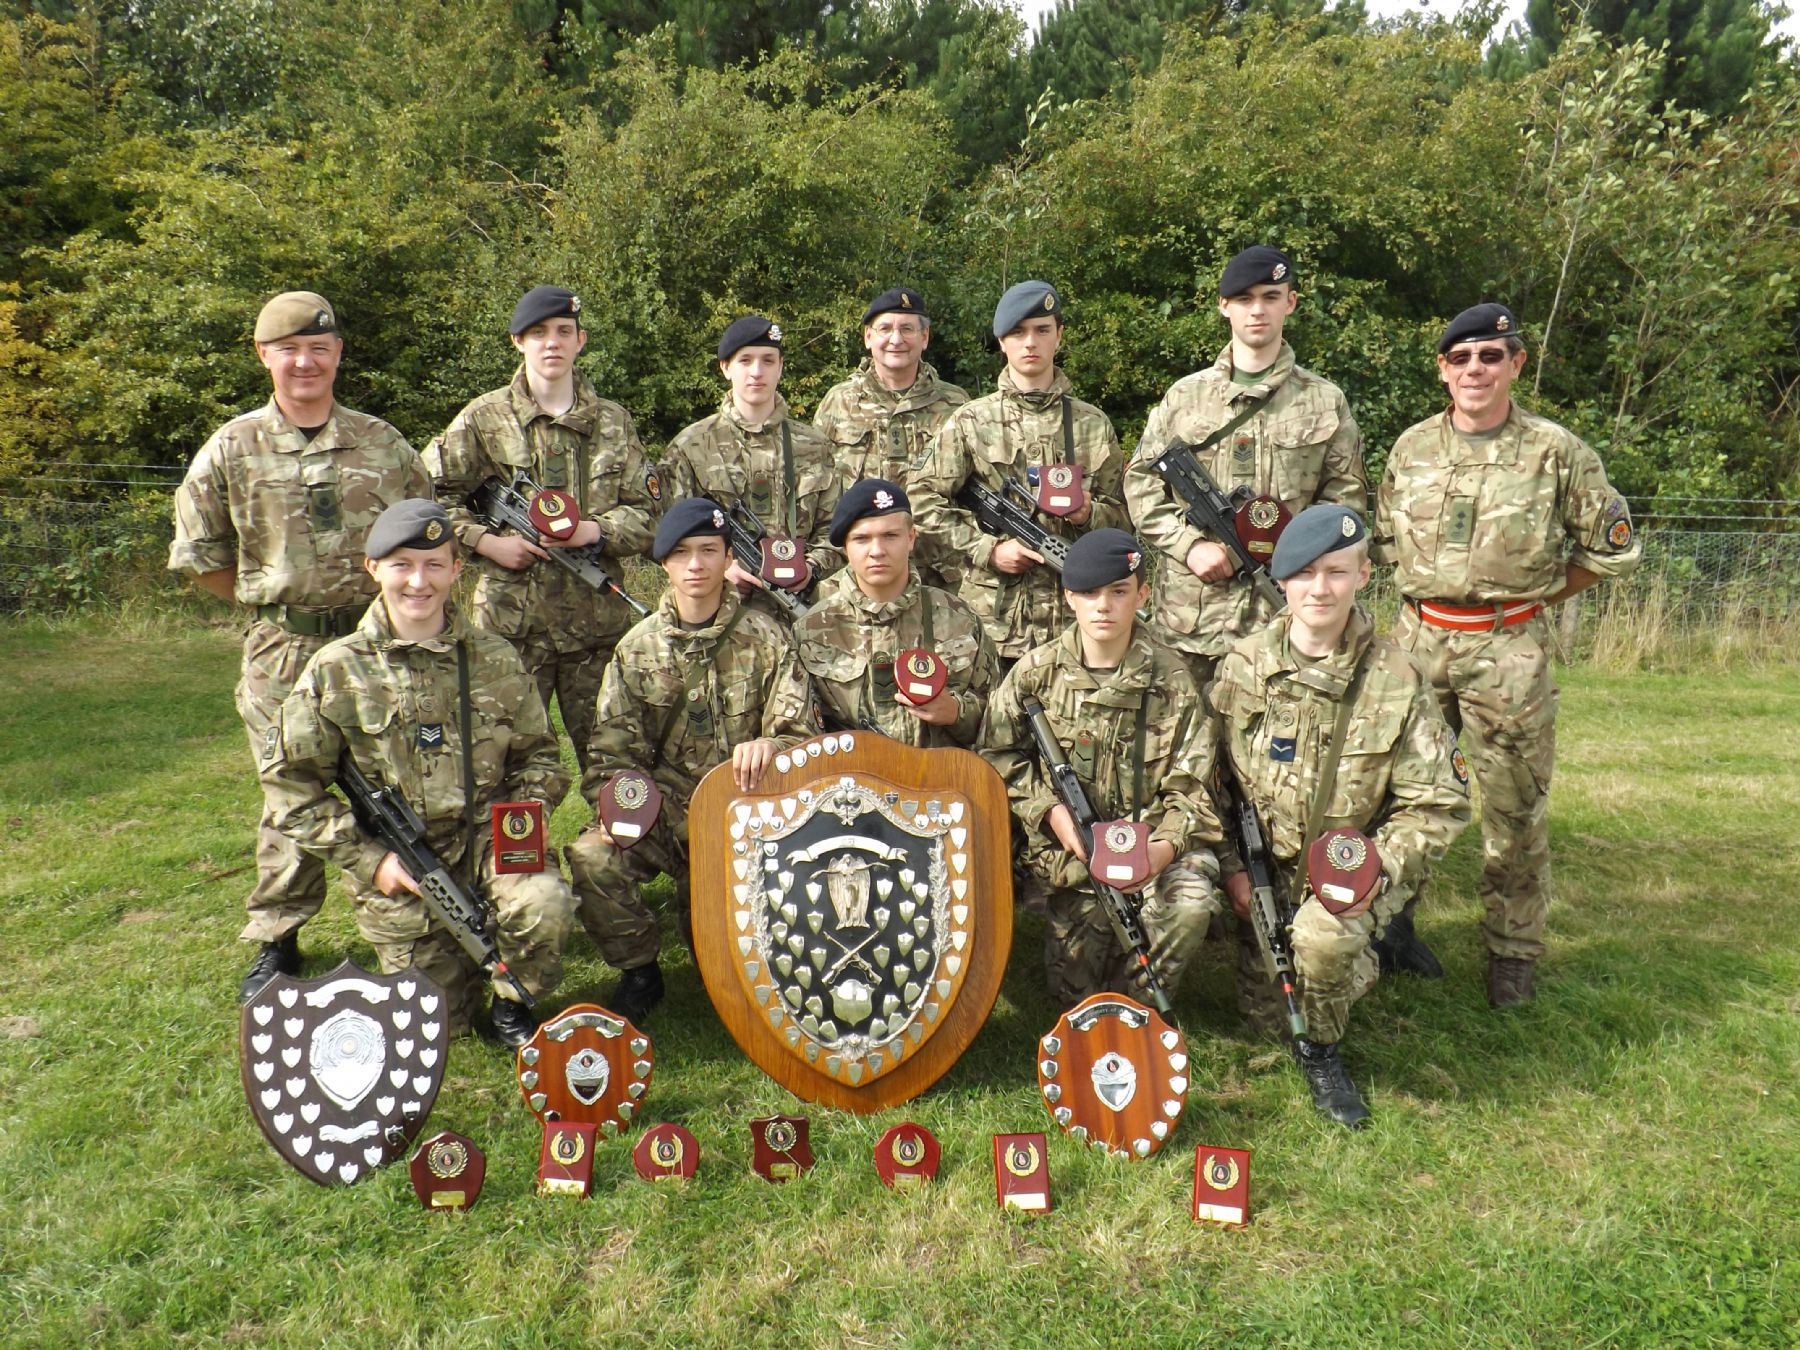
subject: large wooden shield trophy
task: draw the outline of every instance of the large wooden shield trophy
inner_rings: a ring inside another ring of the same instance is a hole
[[[916,750],[869,732],[820,736],[778,757],[755,793],[739,793],[727,762],[706,775],[692,802],[689,827],[694,938],[701,973],[721,1019],[753,1062],[802,1099],[865,1113],[912,1099],[947,1071],[981,1028],[996,998],[1011,942],[1010,826],[1004,784],[980,756],[958,749]]]

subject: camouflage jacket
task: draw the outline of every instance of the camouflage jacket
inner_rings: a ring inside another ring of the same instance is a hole
[[[814,425],[830,439],[841,483],[846,487],[864,478],[878,477],[905,484],[908,471],[953,410],[969,401],[962,388],[939,379],[932,365],[922,361],[915,381],[906,391],[892,391],[880,382],[867,358],[850,378],[834,386],[819,404]]]
[[[971,747],[976,740],[986,696],[999,681],[998,658],[978,619],[961,601],[912,577],[903,593],[894,601],[878,602],[866,597],[847,568],[828,582],[808,615],[793,630],[799,654],[820,699],[827,727],[856,728],[871,720],[882,733],[904,744],[925,747],[952,745]],[[951,728],[926,725],[895,702],[894,662],[900,651],[919,646],[935,653],[947,667],[946,691],[957,699],[959,718]]]
[[[980,737],[985,755],[1006,782],[1014,813],[1042,857],[1044,839],[1058,857],[1053,885],[1085,885],[1086,869],[1056,844],[1045,820],[1059,802],[1040,759],[1022,706],[1026,696],[1036,696],[1101,820],[1138,819],[1152,827],[1152,839],[1170,842],[1178,855],[1217,849],[1222,828],[1206,787],[1214,771],[1217,733],[1213,719],[1182,657],[1139,624],[1121,665],[1112,670],[1091,671],[1083,662],[1079,630],[1071,623],[1056,640],[1033,649],[1005,677],[989,704]],[[1144,748],[1140,769],[1134,750],[1141,725]]]
[[[383,510],[399,500],[431,496],[430,484],[419,457],[397,430],[382,420],[335,405],[328,421],[309,443],[273,403],[233,419],[213,434],[197,454],[175,496],[175,535],[169,558],[169,569],[195,575],[236,567],[235,597],[245,605],[282,604],[313,609],[345,608],[368,603],[377,590],[363,566],[366,533]]]
[[[729,758],[736,745],[767,737],[787,748],[817,732],[812,689],[782,622],[756,609],[741,606],[733,587],[726,585],[718,613],[706,627],[691,631],[680,626],[672,592],[665,592],[657,608],[622,637],[605,672],[597,705],[597,719],[581,790],[591,802],[603,781],[622,768],[649,771],[664,795],[664,812],[685,814],[685,805],[707,772]]]
[[[719,413],[688,426],[669,444],[662,461],[667,477],[664,497],[671,501],[690,496],[707,496],[727,509],[742,500],[771,533],[789,535],[807,543],[807,557],[819,579],[843,566],[843,553],[824,541],[842,487],[829,442],[815,427],[789,417],[786,401],[777,393],[774,410],[765,422],[754,425],[742,421],[728,393]],[[792,463],[784,468],[784,427],[791,445]]]
[[[493,802],[528,799],[543,802],[547,816],[561,800],[569,783],[543,704],[515,649],[501,637],[470,627],[452,607],[445,635],[416,643],[395,636],[383,602],[375,601],[355,633],[327,644],[314,656],[282,708],[278,752],[260,770],[274,825],[308,851],[330,861],[368,888],[387,849],[359,830],[347,804],[325,790],[336,780],[339,755],[346,750],[368,779],[397,789],[427,825],[427,842],[452,869],[463,862],[469,846],[484,839]],[[470,692],[475,841],[468,836],[456,645],[466,648]]]
[[[646,475],[645,455],[631,417],[621,405],[599,397],[586,375],[575,373],[575,403],[561,416],[552,417],[534,401],[522,366],[509,386],[478,397],[461,410],[442,434],[427,446],[423,457],[439,498],[447,504],[460,542],[469,550],[475,581],[471,615],[477,625],[516,639],[529,635],[548,637],[559,650],[580,652],[616,638],[629,626],[630,610],[618,596],[598,593],[565,569],[544,561],[517,572],[473,553],[474,546],[492,529],[463,502],[491,476],[510,481],[517,470],[525,470],[541,488],[556,488],[572,495],[582,516],[599,522],[605,555],[622,559],[647,553],[654,532],[657,508]]]
[[[1186,503],[1153,467],[1155,459],[1176,439],[1196,446],[1239,414],[1250,401],[1268,398],[1261,410],[1198,458],[1224,494],[1241,485],[1280,500],[1293,515],[1316,502],[1338,502],[1366,514],[1367,494],[1359,432],[1344,395],[1335,385],[1297,365],[1292,348],[1284,342],[1278,359],[1256,386],[1235,386],[1229,345],[1212,366],[1177,381],[1150,415],[1137,450],[1125,473],[1125,490],[1139,537],[1163,555],[1156,585],[1155,618],[1172,643],[1182,650],[1216,657],[1236,638],[1259,628],[1272,614],[1247,581],[1203,582],[1185,566],[1192,545],[1208,538],[1184,518]]]
[[[1610,485],[1598,455],[1575,434],[1514,404],[1497,435],[1473,440],[1455,432],[1447,410],[1408,429],[1395,442],[1377,498],[1372,556],[1395,565],[1398,589],[1409,598],[1469,604],[1543,598],[1562,587],[1568,563],[1607,577],[1623,575],[1637,566],[1643,549],[1623,497]]]
[[[971,512],[955,500],[957,492],[972,478],[997,491],[1006,478],[1014,479],[1035,498],[1037,487],[1028,480],[1028,470],[1072,460],[1085,468],[1085,487],[1094,500],[1091,517],[1083,527],[1039,511],[1038,518],[1051,533],[1071,541],[1090,529],[1130,527],[1122,491],[1123,457],[1111,422],[1098,408],[1074,398],[1066,375],[1059,368],[1049,391],[1019,391],[1008,370],[1001,371],[997,392],[957,408],[908,475],[907,483],[921,537],[935,556],[953,557],[963,567],[961,597],[981,619],[1001,656],[1016,659],[1032,647],[1051,640],[1064,624],[1059,572],[1042,564],[1016,576],[993,569],[990,554],[1004,536],[984,534]]]
[[[1357,607],[1335,653],[1316,662],[1296,655],[1288,640],[1290,617],[1283,613],[1257,633],[1237,641],[1221,662],[1208,696],[1219,717],[1229,770],[1258,810],[1273,859],[1289,877],[1308,841],[1304,837],[1308,813],[1342,703],[1359,663],[1365,666],[1321,828],[1351,827],[1371,836],[1391,884],[1416,886],[1471,819],[1466,769],[1428,679],[1407,653],[1389,638],[1376,636],[1368,612]],[[1226,851],[1226,869],[1239,870],[1235,839]]]

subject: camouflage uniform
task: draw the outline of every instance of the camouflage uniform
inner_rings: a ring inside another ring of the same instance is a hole
[[[686,497],[706,496],[728,510],[741,500],[771,533],[788,535],[806,543],[806,555],[819,579],[843,567],[843,552],[822,542],[843,485],[833,460],[831,444],[815,427],[789,417],[786,401],[778,393],[769,419],[754,426],[742,420],[729,393],[719,413],[686,427],[669,445],[662,460],[668,479],[664,497],[671,502]],[[791,465],[784,465],[784,439],[791,448]]]
[[[561,416],[551,416],[534,401],[522,366],[509,387],[482,395],[466,406],[423,455],[440,500],[449,505],[458,539],[470,556],[476,576],[470,616],[475,624],[510,640],[535,678],[546,708],[554,691],[578,761],[585,756],[602,675],[616,641],[630,625],[631,611],[619,596],[598,593],[565,569],[545,560],[517,571],[474,553],[476,543],[492,529],[461,502],[492,476],[508,481],[523,468],[540,487],[561,489],[573,497],[582,516],[600,524],[604,554],[617,560],[639,556],[649,547],[655,523],[656,504],[647,486],[645,456],[632,419],[621,405],[599,397],[586,375],[575,373],[575,403]]]
[[[431,495],[420,459],[397,430],[382,420],[338,406],[310,441],[284,417],[273,401],[220,427],[197,454],[175,498],[175,533],[169,569],[195,575],[236,567],[236,600],[257,612],[245,638],[236,702],[258,769],[275,755],[279,710],[309,660],[332,637],[351,631],[377,589],[363,566],[363,542],[377,515],[394,502]],[[245,903],[248,917],[241,939],[272,944],[316,914],[326,897],[323,866],[273,827],[266,799],[257,842],[257,880]]]
[[[1128,993],[1126,959],[1103,908],[1088,889],[1089,871],[1052,835],[1046,820],[1059,801],[1038,757],[1022,704],[1027,696],[1037,697],[1101,819],[1138,819],[1152,827],[1151,840],[1172,843],[1177,856],[1142,892],[1142,919],[1154,970],[1171,993],[1206,935],[1211,918],[1225,907],[1214,885],[1221,828],[1205,786],[1213,773],[1217,731],[1198,688],[1179,655],[1139,625],[1118,668],[1094,671],[1084,665],[1079,630],[1071,624],[1057,640],[1031,650],[1004,678],[990,703],[981,735],[986,756],[1007,783],[1014,817],[1024,831],[1024,864],[1047,886],[1045,971],[1051,996],[1066,1006],[1104,988]],[[1135,746],[1141,726],[1144,746],[1141,771],[1134,771]]]
[[[1398,589],[1410,600],[1469,606],[1538,600],[1561,589],[1568,563],[1611,578],[1636,567],[1642,550],[1623,498],[1611,487],[1597,454],[1572,432],[1514,405],[1494,435],[1470,437],[1455,432],[1445,411],[1403,432],[1391,452],[1375,509],[1373,557],[1395,564]],[[1548,795],[1554,758],[1554,723],[1558,694],[1551,667],[1550,621],[1544,614],[1487,632],[1452,631],[1423,623],[1411,603],[1403,606],[1394,637],[1427,671],[1451,728],[1468,733],[1470,757],[1479,786],[1485,862],[1481,881],[1486,945],[1495,957],[1535,960],[1541,956],[1549,901]]]
[[[1155,619],[1170,642],[1189,656],[1198,678],[1205,681],[1230,643],[1266,624],[1273,611],[1257,598],[1249,581],[1203,582],[1187,568],[1186,557],[1194,545],[1209,538],[1184,519],[1185,503],[1154,468],[1154,460],[1176,439],[1196,446],[1239,414],[1247,402],[1267,397],[1267,403],[1237,430],[1198,458],[1224,494],[1245,485],[1255,494],[1276,497],[1293,515],[1316,502],[1335,502],[1366,514],[1367,498],[1359,432],[1344,395],[1336,386],[1296,364],[1293,349],[1284,342],[1279,356],[1257,384],[1245,388],[1234,384],[1231,346],[1209,367],[1177,381],[1150,415],[1136,453],[1125,472],[1125,490],[1138,536],[1163,554],[1155,590]]]
[[[612,773],[631,767],[650,773],[664,798],[656,825],[629,850],[619,850],[596,822],[566,849],[583,922],[604,959],[620,971],[654,962],[660,946],[658,921],[637,895],[637,884],[665,871],[677,881],[677,913],[687,926],[687,806],[705,773],[730,758],[734,746],[767,737],[787,748],[816,732],[812,691],[783,624],[758,610],[741,606],[733,588],[726,585],[720,610],[706,627],[692,631],[680,625],[672,593],[665,593],[657,609],[620,640],[603,682],[582,793],[591,802]]]
[[[905,479],[922,539],[932,553],[963,569],[960,596],[982,620],[1000,656],[1010,662],[1057,636],[1067,620],[1057,569],[1040,564],[1019,575],[1002,574],[991,566],[992,549],[1004,537],[984,534],[971,513],[953,498],[972,478],[997,491],[1007,477],[1017,480],[1035,498],[1038,490],[1027,481],[1027,468],[1071,462],[1084,466],[1084,486],[1093,499],[1090,519],[1081,527],[1041,511],[1037,516],[1050,533],[1072,541],[1087,530],[1130,527],[1122,491],[1123,456],[1110,420],[1097,408],[1073,397],[1067,376],[1059,368],[1048,391],[1021,391],[1007,368],[999,375],[997,392],[956,409]]]
[[[1257,809],[1269,847],[1278,902],[1291,904],[1311,804],[1339,713],[1359,664],[1364,668],[1321,830],[1349,826],[1371,837],[1388,883],[1365,913],[1334,917],[1310,894],[1298,908],[1292,928],[1297,972],[1311,1041],[1334,1045],[1344,1033],[1351,1004],[1374,985],[1378,973],[1369,942],[1412,897],[1471,817],[1466,779],[1427,677],[1393,639],[1375,636],[1371,617],[1358,606],[1334,654],[1316,661],[1294,653],[1288,638],[1290,619],[1286,613],[1234,645],[1221,661],[1208,697],[1218,715],[1231,773]],[[1249,923],[1239,922],[1239,989],[1247,1016],[1264,1029],[1283,1025],[1275,1010],[1279,996],[1267,977]],[[1233,837],[1224,866],[1240,869]]]
[[[979,732],[985,696],[999,681],[998,659],[978,618],[956,597],[911,578],[899,598],[881,603],[864,595],[848,568],[826,583],[815,606],[793,629],[800,660],[812,679],[828,728],[856,728],[872,721],[880,732],[901,743],[921,747],[973,745]],[[895,702],[894,662],[900,651],[919,646],[935,653],[947,667],[945,692],[956,698],[960,714],[953,727],[928,726]]]
[[[561,976],[561,949],[573,915],[574,900],[560,873],[494,874],[490,806],[499,801],[536,800],[551,812],[569,786],[545,709],[515,650],[503,639],[467,625],[452,607],[443,636],[416,642],[396,637],[382,601],[370,606],[357,632],[322,648],[282,707],[276,749],[261,773],[276,826],[304,849],[341,867],[350,890],[361,935],[374,946],[384,973],[416,964],[446,989],[452,1034],[467,1030],[484,978],[453,937],[414,895],[383,896],[373,882],[387,849],[359,829],[348,806],[328,792],[344,750],[370,779],[397,789],[427,825],[427,842],[454,874],[467,881],[472,870],[495,911],[495,935],[503,960],[535,997],[554,989]],[[471,708],[473,811],[467,810],[456,651],[466,650]],[[431,750],[419,746],[425,727],[442,732]]]

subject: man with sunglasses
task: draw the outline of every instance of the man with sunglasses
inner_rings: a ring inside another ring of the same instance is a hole
[[[1405,599],[1395,636],[1429,674],[1450,727],[1465,732],[1482,799],[1484,936],[1488,952],[1487,995],[1495,1009],[1531,1001],[1550,899],[1547,813],[1558,693],[1551,667],[1548,607],[1636,566],[1642,551],[1625,499],[1610,485],[1598,455],[1573,432],[1518,407],[1509,393],[1528,360],[1517,320],[1506,306],[1490,302],[1466,310],[1451,321],[1438,342],[1438,367],[1452,406],[1405,431],[1392,449],[1376,502],[1375,557],[1395,564],[1397,585]]]

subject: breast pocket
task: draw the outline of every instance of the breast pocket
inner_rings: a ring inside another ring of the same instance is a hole
[[[1268,437],[1272,452],[1272,483],[1276,494],[1293,509],[1312,501],[1322,477],[1325,452],[1328,444],[1337,431],[1340,420],[1336,412],[1325,408],[1286,417],[1272,427]]]
[[[1406,708],[1402,707],[1377,708],[1354,716],[1347,731],[1329,815],[1332,819],[1347,821],[1359,827],[1369,823],[1385,798],[1396,746],[1404,724]],[[1328,735],[1331,727],[1321,727],[1322,734]]]

